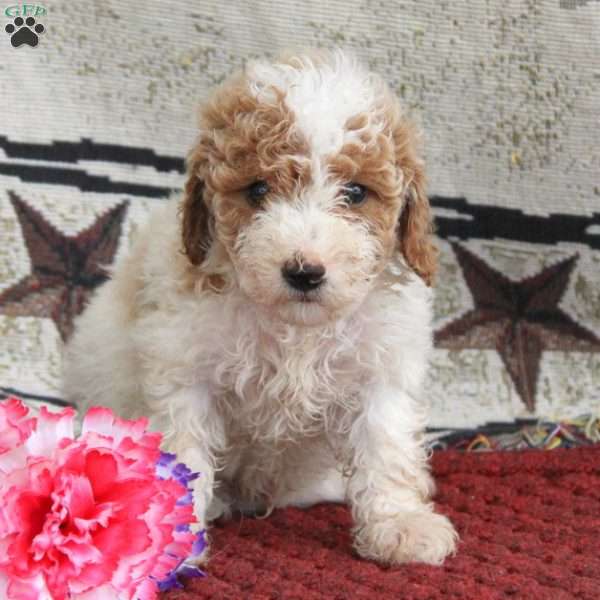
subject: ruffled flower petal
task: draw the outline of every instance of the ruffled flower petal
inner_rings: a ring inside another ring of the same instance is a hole
[[[72,600],[122,600],[122,596],[118,592],[112,585],[106,584],[88,591],[72,595]]]
[[[9,578],[9,582],[6,588],[6,599],[11,600],[54,600],[47,587],[43,576],[39,574],[37,576],[25,578]]]
[[[10,397],[0,404],[0,454],[10,451],[22,445],[25,440],[29,437],[35,425],[35,418],[28,418],[29,409],[16,397]]]
[[[71,408],[66,408],[60,412],[51,412],[43,405],[36,421],[36,427],[27,440],[26,445],[29,454],[35,456],[43,456],[47,457],[52,455],[58,447],[60,442],[66,439],[72,440],[74,436],[74,427],[75,411]]]
[[[128,438],[134,441],[139,446],[153,448],[157,449],[162,438],[161,434],[148,432],[148,419],[144,418],[133,420],[122,419],[118,417],[108,409],[100,407],[92,407],[88,411],[84,418],[82,426],[82,436],[85,436],[89,431],[103,436],[111,440],[113,447],[120,445],[122,441]]]
[[[0,455],[0,472],[5,474],[24,467],[27,461],[28,453],[26,448],[21,445],[6,451]]]

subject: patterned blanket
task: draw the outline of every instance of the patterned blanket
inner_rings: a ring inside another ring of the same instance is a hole
[[[72,331],[73,319],[106,276],[104,266],[123,254],[150,211],[183,184],[183,157],[193,142],[195,108],[208,89],[253,56],[272,55],[284,47],[341,46],[350,49],[388,80],[423,127],[441,258],[435,305],[435,350],[426,389],[432,408],[431,426],[441,428],[475,428],[491,421],[510,423],[540,417],[556,420],[600,413],[600,62],[600,2],[551,0],[518,2],[354,1],[159,2],[151,0],[139,5],[87,1],[1,6],[0,53],[0,389],[53,400],[60,397],[61,346]]]

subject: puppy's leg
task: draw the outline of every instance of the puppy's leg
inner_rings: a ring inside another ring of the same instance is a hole
[[[414,408],[414,401],[403,391],[391,388],[375,390],[366,401],[365,408],[353,427],[350,438],[353,471],[349,482],[348,493],[355,521],[355,547],[362,556],[387,563],[400,563],[412,561],[441,564],[446,556],[454,551],[458,536],[446,516],[435,513],[429,498],[435,489],[427,467],[427,453],[417,438],[422,418]]]
[[[304,473],[301,471],[295,474],[299,480],[296,485],[282,493],[275,501],[275,507],[295,506],[303,508],[324,502],[333,503],[342,503],[345,501],[346,487],[346,483],[339,468],[331,467],[317,473],[311,472]]]
[[[321,502],[344,502],[347,482],[342,475],[342,467],[336,459],[333,452],[324,439],[304,439],[300,445],[293,444],[283,449],[269,444],[257,444],[248,448],[233,450],[228,456],[228,460],[220,475],[224,484],[218,492],[222,493],[228,487],[232,508],[245,514],[266,516],[275,508],[290,506],[306,507]]]
[[[289,449],[284,456],[282,472],[278,478],[277,494],[274,500],[274,507],[294,506],[307,507],[322,502],[330,502],[341,503],[345,501],[347,480],[342,473],[342,466],[336,458],[332,449],[325,439],[306,440],[297,447]]]
[[[177,459],[199,475],[193,482],[193,492],[194,510],[198,523],[195,530],[205,529],[209,521],[219,516],[224,508],[214,494],[216,463],[216,454],[224,445],[224,430],[222,422],[214,409],[214,405],[208,391],[200,385],[188,388],[183,388],[165,398],[148,403],[156,410],[151,418],[151,428],[160,431],[164,434],[162,449],[177,455]],[[208,556],[206,550],[197,562],[204,562]]]

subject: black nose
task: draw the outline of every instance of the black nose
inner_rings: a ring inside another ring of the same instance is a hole
[[[320,264],[301,263],[297,261],[289,261],[282,268],[282,275],[289,285],[295,289],[305,292],[317,289],[325,281],[325,267]]]

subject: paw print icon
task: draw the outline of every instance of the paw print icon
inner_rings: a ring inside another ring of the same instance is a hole
[[[37,23],[33,17],[29,17],[25,20],[21,17],[16,17],[13,22],[6,25],[5,29],[6,33],[10,35],[10,39],[12,46],[16,48],[23,45],[27,45],[34,47],[38,45],[39,39],[39,35],[44,33],[45,29],[41,23]]]

